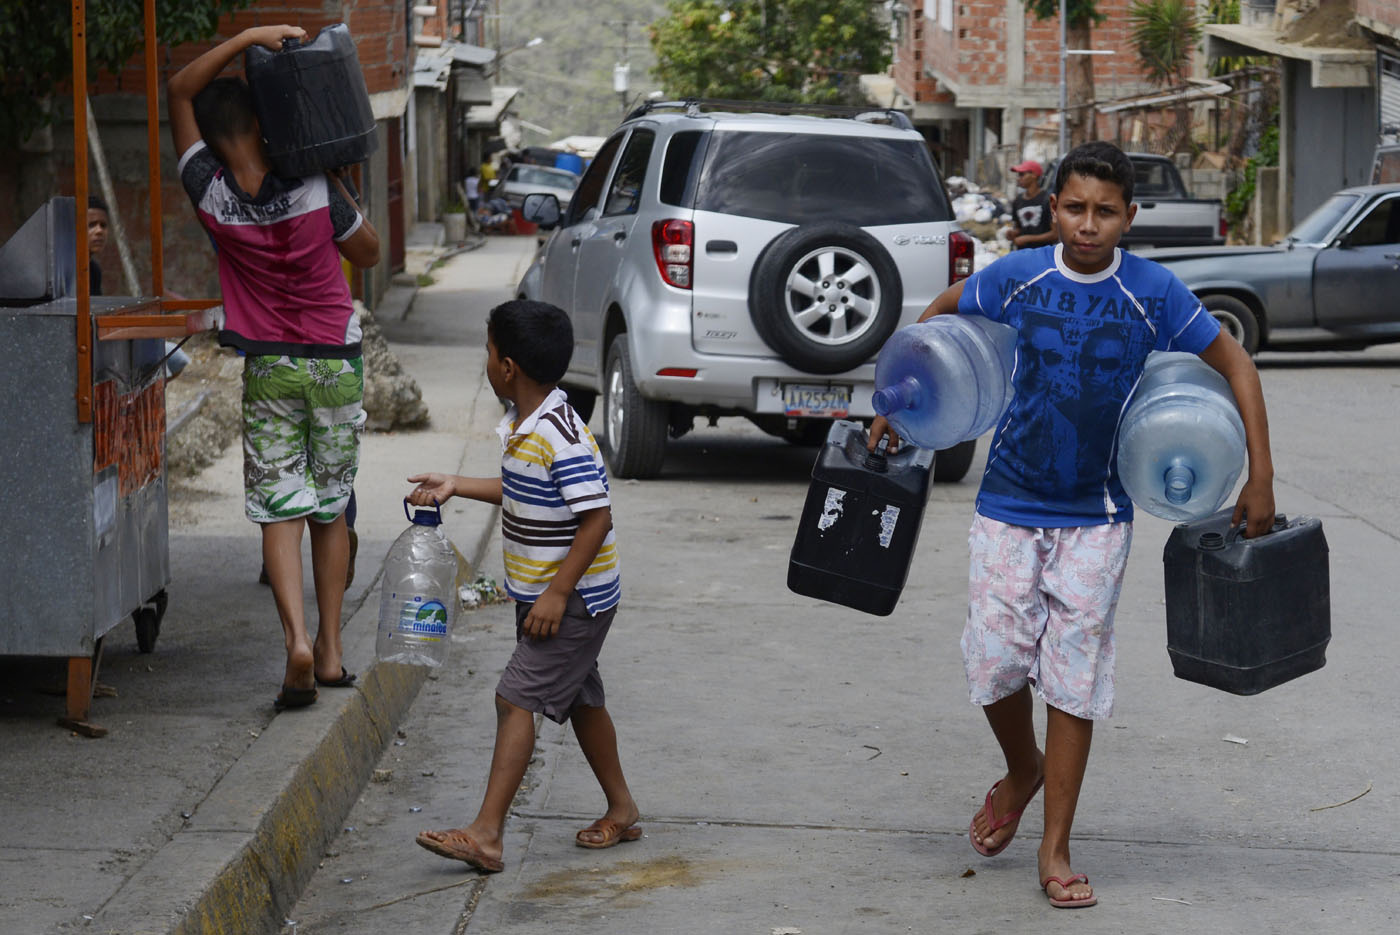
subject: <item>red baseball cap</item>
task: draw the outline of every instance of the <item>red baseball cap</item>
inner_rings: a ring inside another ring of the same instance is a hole
[[[1018,173],[1026,172],[1030,172],[1038,176],[1043,176],[1043,169],[1039,162],[1032,160],[1027,160],[1017,165],[1010,167],[1010,171]]]

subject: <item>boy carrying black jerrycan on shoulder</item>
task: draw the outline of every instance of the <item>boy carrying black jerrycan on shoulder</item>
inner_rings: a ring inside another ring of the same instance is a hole
[[[410,503],[428,506],[458,496],[501,505],[506,589],[516,602],[517,646],[496,688],[497,736],[486,791],[477,817],[465,828],[422,832],[415,839],[423,848],[486,872],[502,871],[503,835],[507,812],[534,752],[534,713],[560,723],[568,720],[607,799],[606,815],[575,835],[578,846],[597,849],[640,838],[639,814],[621,769],[614,726],[606,707],[597,660],[620,599],[620,582],[606,471],[596,441],[558,387],[573,351],[572,326],[564,311],[546,303],[520,300],[500,304],[489,314],[486,371],[492,390],[511,405],[497,428],[502,444],[502,465],[499,477],[471,478],[434,473],[411,476]]]
[[[969,608],[961,645],[971,700],[982,707],[1006,761],[1007,773],[991,787],[969,826],[970,843],[981,856],[993,857],[1009,846],[1023,811],[1043,784],[1045,791],[1044,830],[1038,853],[1038,880],[1053,907],[1090,907],[1098,901],[1087,877],[1071,868],[1069,841],[1095,721],[1111,716],[1114,691],[1114,615],[1131,541],[1133,507],[1119,480],[1116,463],[1118,418],[1152,350],[1193,351],[1228,380],[1245,426],[1249,469],[1232,521],[1247,518],[1247,536],[1263,535],[1274,521],[1272,469],[1265,407],[1259,377],[1246,351],[1225,333],[1184,284],[1162,266],[1117,248],[1135,213],[1132,165],[1118,147],[1097,141],[1075,148],[1062,161],[1051,200],[1060,243],[1014,253],[944,291],[920,318],[941,314],[979,314],[1017,330],[1013,399],[993,438],[970,532]],[[1032,688],[1047,705],[1047,728],[1043,753],[1034,732]],[[898,442],[885,420],[877,417],[869,435],[872,450],[886,433]]]
[[[273,703],[278,710],[307,707],[317,700],[317,686],[347,688],[356,680],[342,661],[340,620],[350,554],[346,517],[358,464],[359,440],[364,424],[361,331],[340,260],[362,268],[374,266],[381,255],[377,232],[335,175],[278,178],[268,162],[251,92],[241,79],[219,74],[252,45],[278,51],[286,39],[306,39],[305,29],[289,25],[252,27],[200,55],[168,80],[167,99],[180,179],[216,248],[225,320],[218,341],[245,354],[242,408],[246,516],[260,527],[264,563],[284,633],[286,661],[281,690]],[[319,623],[314,640],[309,636],[303,606],[302,535],[309,528]]]

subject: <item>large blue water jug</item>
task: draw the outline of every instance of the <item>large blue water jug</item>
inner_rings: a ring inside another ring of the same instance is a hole
[[[375,119],[354,43],[345,24],[339,23],[323,28],[312,41],[304,44],[294,39],[285,40],[281,51],[276,52],[254,45],[245,52],[245,70],[270,163],[279,177],[298,178],[363,162],[377,149],[378,138]]]
[[[1229,384],[1219,373],[1191,353],[1155,352],[1149,354],[1142,378],[1120,422],[1118,468],[1123,487],[1139,509],[1175,522],[1190,522],[1215,513],[1228,498],[1244,465],[1245,431]]]
[[[885,417],[900,437],[923,449],[941,450],[978,437],[994,427],[1011,401],[1016,334],[1013,328],[974,314],[947,314],[901,328],[887,340],[876,361],[874,411]]]

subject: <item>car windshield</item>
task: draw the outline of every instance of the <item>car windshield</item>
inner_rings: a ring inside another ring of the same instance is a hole
[[[915,140],[808,134],[716,130],[707,154],[696,196],[696,209],[795,224],[835,220],[861,227],[948,220],[952,215],[923,143]]]
[[[1339,193],[1334,195],[1311,213],[1291,231],[1285,240],[1296,243],[1322,243],[1354,204],[1360,196],[1352,193]]]
[[[508,181],[514,184],[530,186],[540,186],[567,191],[572,191],[577,179],[570,173],[553,172],[543,168],[526,165],[522,165],[514,168]]]

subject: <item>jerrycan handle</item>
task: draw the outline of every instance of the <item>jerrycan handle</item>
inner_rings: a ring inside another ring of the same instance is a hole
[[[409,511],[410,503],[406,496],[403,501],[403,506],[406,517],[412,524],[438,526],[442,524],[440,504],[434,497],[432,510],[426,507],[418,508],[411,515]]]
[[[1227,534],[1226,540],[1227,544],[1233,544],[1238,538],[1243,538],[1243,534],[1247,527],[1247,522],[1243,522],[1235,526],[1231,527]],[[1265,535],[1285,529],[1288,522],[1286,514],[1275,514],[1273,526],[1265,533]]]
[[[298,49],[302,46],[301,40],[295,37],[289,37],[282,39],[282,51],[286,52]]]

